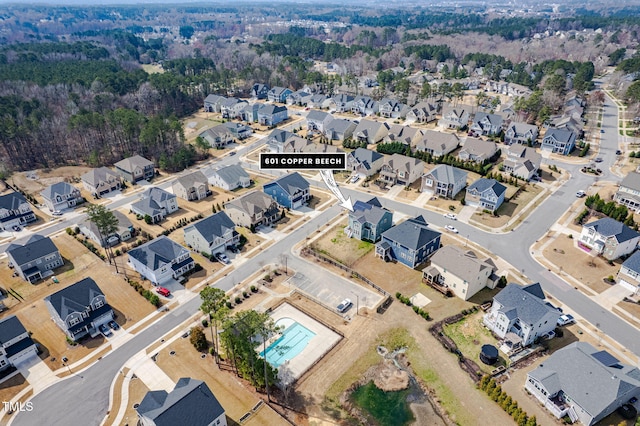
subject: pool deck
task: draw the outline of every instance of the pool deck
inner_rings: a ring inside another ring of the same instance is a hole
[[[316,334],[309,341],[306,347],[296,356],[280,365],[278,375],[282,382],[288,383],[298,378],[305,372],[318,360],[322,357],[336,344],[340,341],[341,336],[319,322],[287,303],[284,303],[271,312],[271,316],[275,322],[282,318],[290,318],[311,331]]]

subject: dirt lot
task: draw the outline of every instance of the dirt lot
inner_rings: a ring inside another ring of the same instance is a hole
[[[362,241],[355,238],[350,238],[343,232],[348,223],[348,220],[343,220],[337,225],[328,230],[322,237],[314,242],[314,246],[323,253],[337,260],[346,265],[350,266],[363,256],[372,251],[376,247],[373,243]]]
[[[72,183],[79,183],[81,176],[92,169],[91,167],[79,166],[65,166],[50,170],[43,169],[26,172],[14,173],[8,181],[11,184],[18,187],[27,193],[34,195],[40,201],[42,201],[39,193],[48,186],[57,182],[66,181]]]
[[[9,401],[17,395],[21,391],[26,388],[29,384],[22,375],[18,373],[10,379],[5,380],[0,383],[0,401]]]

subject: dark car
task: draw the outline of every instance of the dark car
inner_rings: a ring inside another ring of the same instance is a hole
[[[108,324],[111,329],[114,330],[114,331],[119,329],[121,327],[114,321],[110,321]]]
[[[622,153],[622,151],[620,150],[616,150],[615,154],[617,155],[621,155]]]
[[[599,157],[594,160],[596,163],[600,163],[604,161],[603,160],[601,157]]]
[[[21,231],[21,227],[16,225],[15,227],[14,225],[12,229],[14,229],[12,230],[17,232]]]
[[[99,327],[99,331],[104,335],[102,336],[108,337],[112,335],[112,333],[106,325],[102,324]]]

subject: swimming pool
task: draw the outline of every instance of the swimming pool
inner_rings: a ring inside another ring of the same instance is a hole
[[[310,341],[316,334],[297,322],[287,318],[289,325],[285,329],[279,338],[266,348],[266,351],[260,353],[261,356],[264,356],[269,364],[276,368],[286,361],[292,359],[301,353]],[[276,325],[285,325],[282,321],[277,321]]]

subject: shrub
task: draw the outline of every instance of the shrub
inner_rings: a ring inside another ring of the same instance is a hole
[[[203,351],[207,349],[208,345],[202,326],[191,327],[190,341],[198,351]]]
[[[229,301],[226,302],[226,306],[228,309],[232,309],[233,308],[233,304]]]
[[[249,297],[249,293],[248,293],[245,291],[242,292],[243,296],[245,299]]]
[[[254,285],[251,285],[250,290],[255,293],[257,293],[258,292],[258,288]]]
[[[238,295],[235,299],[235,303],[238,304],[242,303],[242,300]]]
[[[201,322],[203,327],[205,327],[205,328],[209,326],[209,321],[208,323],[207,319],[203,319]]]

